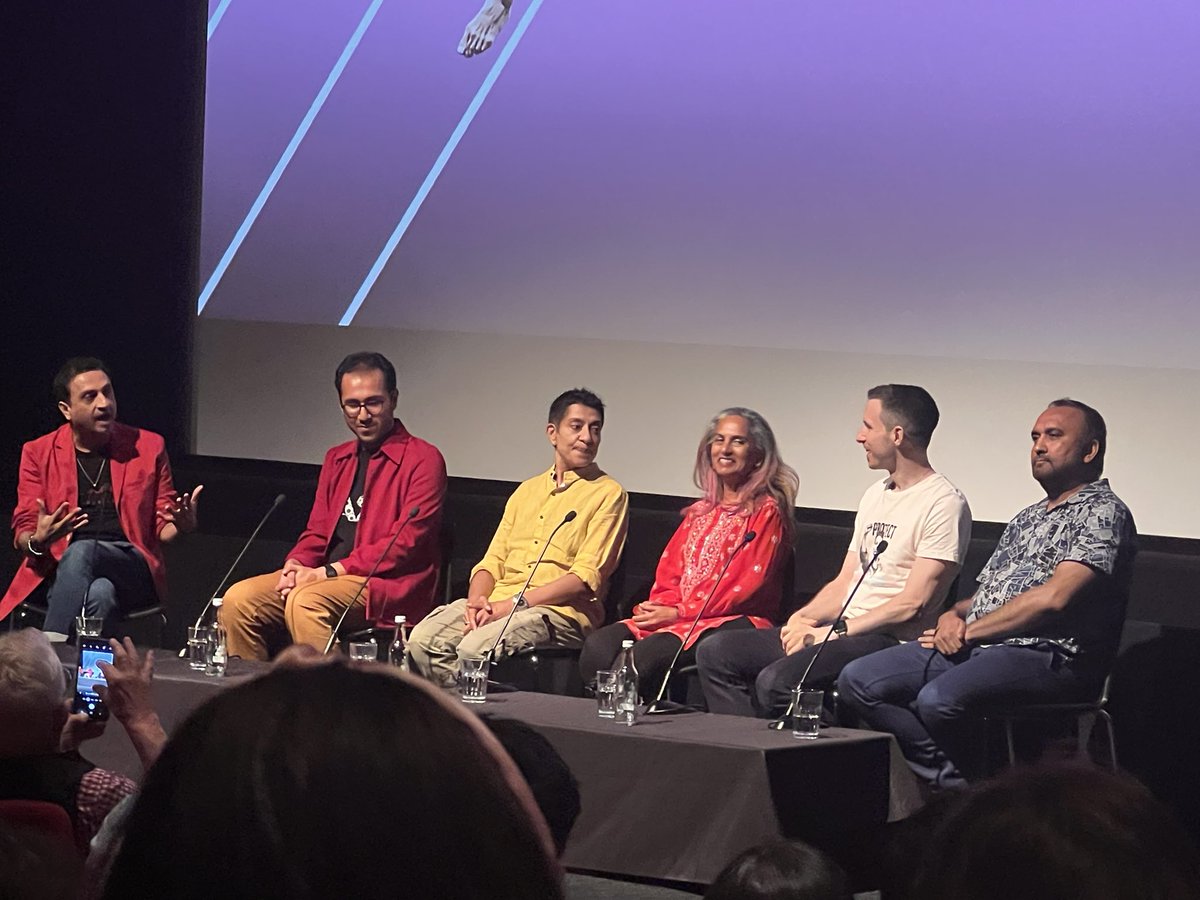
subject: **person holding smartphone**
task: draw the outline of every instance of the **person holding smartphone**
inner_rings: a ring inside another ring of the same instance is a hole
[[[105,817],[121,800],[137,791],[137,783],[124,776],[96,767],[77,752],[82,742],[102,735],[106,723],[83,712],[72,712],[73,699],[64,699],[64,669],[46,635],[35,629],[25,629],[0,635],[0,798],[50,802],[65,809],[72,820],[77,847],[84,855]],[[140,655],[129,638],[122,643],[108,641],[114,662],[96,662],[107,683],[96,687],[107,711],[124,727],[145,769],[152,764],[167,739],[150,699],[153,651]]]

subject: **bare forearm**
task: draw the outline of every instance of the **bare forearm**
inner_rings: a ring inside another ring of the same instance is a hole
[[[157,759],[167,740],[167,736],[156,713],[152,713],[134,722],[125,724],[126,731],[143,767],[144,771],[149,769]]]
[[[826,584],[800,611],[801,615],[819,624],[830,624],[836,619],[847,596],[849,587],[840,577]]]
[[[468,588],[468,597],[474,597],[481,596],[485,598],[489,598],[495,588],[495,580],[491,573],[485,570],[479,570],[471,579]]]
[[[964,640],[972,642],[1008,637],[1028,631],[1059,609],[1058,601],[1047,583],[1019,595],[993,611],[967,624]]]

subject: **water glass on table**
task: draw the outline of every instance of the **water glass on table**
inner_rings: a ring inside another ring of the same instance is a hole
[[[489,670],[489,660],[485,658],[472,659],[463,657],[460,661],[460,671],[459,675],[461,699],[466,703],[485,703],[487,695],[487,682]]]
[[[616,717],[617,707],[617,672],[613,670],[598,670],[596,674],[596,683],[595,692],[598,716],[602,718],[612,719]]]
[[[818,739],[821,715],[823,710],[824,690],[797,687],[793,693],[793,736],[799,739]]]
[[[190,668],[203,671],[207,665],[207,651],[211,635],[209,626],[188,626],[187,634],[186,657]]]
[[[370,662],[374,662],[378,660],[378,645],[373,641],[366,642],[351,642],[349,645],[349,657],[351,661]]]

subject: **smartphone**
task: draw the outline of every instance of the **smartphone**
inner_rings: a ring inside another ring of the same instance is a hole
[[[94,637],[80,637],[79,642],[79,654],[73,706],[73,712],[86,712],[91,719],[106,720],[109,714],[107,708],[95,689],[97,685],[108,685],[99,665],[101,661],[112,664],[114,660],[114,654],[106,639]]]

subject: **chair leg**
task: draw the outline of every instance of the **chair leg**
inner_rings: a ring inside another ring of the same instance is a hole
[[[1009,764],[1010,768],[1016,766],[1016,758],[1013,733],[1013,720],[1010,718],[1004,718],[1005,734]]]
[[[1097,714],[1104,726],[1104,730],[1109,752],[1109,760],[1113,771],[1118,771],[1118,765],[1113,726],[1111,715],[1106,710],[1100,709]]]
[[[1082,758],[1089,758],[1089,750],[1090,740],[1097,716],[1096,712],[1086,712],[1079,715],[1077,721],[1077,753]]]

